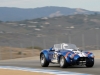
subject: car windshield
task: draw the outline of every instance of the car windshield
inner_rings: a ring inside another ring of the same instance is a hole
[[[72,44],[61,43],[63,44],[56,44],[54,45],[54,49],[56,50],[65,49],[63,50],[72,49],[77,50],[78,48],[77,49],[76,45]]]
[[[64,46],[65,49],[68,49],[68,46]]]
[[[77,49],[76,45],[72,44],[68,44],[68,46],[64,46],[65,49],[73,49],[77,50]]]

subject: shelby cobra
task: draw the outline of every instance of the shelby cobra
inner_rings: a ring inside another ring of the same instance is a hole
[[[51,48],[46,50],[42,50],[40,54],[40,62],[42,67],[48,67],[49,63],[58,64],[60,64],[60,67],[63,68],[74,65],[86,65],[86,67],[93,67],[94,63],[94,57],[93,53],[89,52],[80,51],[79,48],[76,47],[76,45],[72,44],[60,43],[62,44],[53,44],[55,45]]]

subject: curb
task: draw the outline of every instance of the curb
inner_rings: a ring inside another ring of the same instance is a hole
[[[80,73],[74,72],[65,71],[55,70],[50,70],[40,69],[30,68],[26,67],[28,68],[21,67],[9,66],[0,66],[0,69],[5,69],[16,70],[25,71],[32,72],[45,73],[57,75],[93,75],[91,74]]]

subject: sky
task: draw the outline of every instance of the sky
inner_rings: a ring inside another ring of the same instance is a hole
[[[100,11],[100,0],[0,0],[0,7],[11,7],[26,8],[34,8],[48,6],[57,6],[62,7],[77,8],[81,8],[94,11]]]

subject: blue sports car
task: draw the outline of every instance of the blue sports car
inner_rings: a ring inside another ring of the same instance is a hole
[[[54,44],[54,46],[52,48],[44,50],[41,51],[40,56],[40,62],[42,67],[48,67],[49,65],[49,63],[58,64],[60,64],[60,67],[63,68],[74,65],[86,65],[86,67],[93,67],[94,63],[94,57],[93,53],[89,52],[80,51],[79,48],[75,47],[77,46],[73,44],[62,43],[60,44]]]

